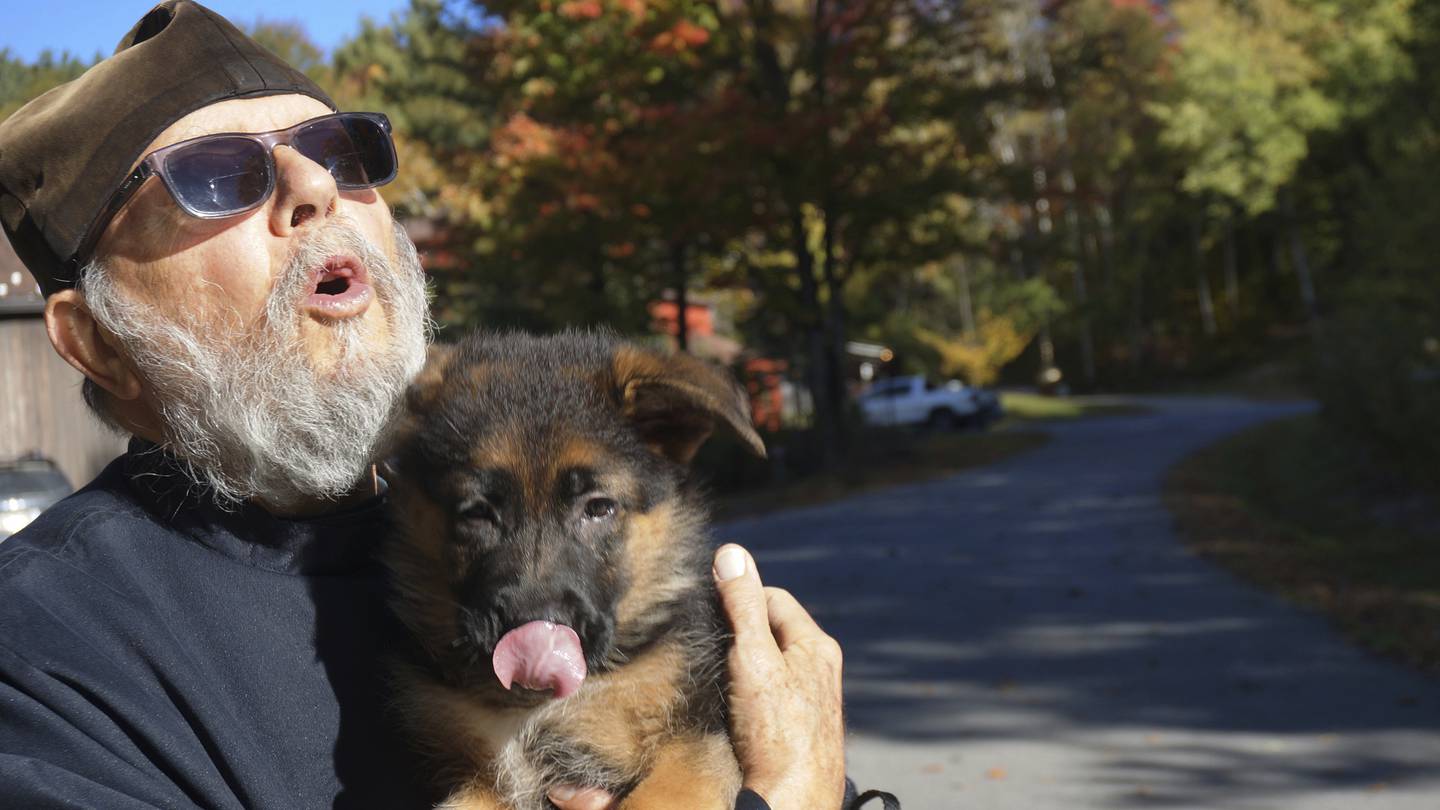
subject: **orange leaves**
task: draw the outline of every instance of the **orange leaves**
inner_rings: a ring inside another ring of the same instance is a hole
[[[523,112],[510,117],[495,135],[494,142],[499,155],[512,161],[521,162],[552,156],[556,151],[557,135],[554,130],[535,121]]]
[[[650,49],[657,52],[677,54],[687,50],[700,47],[707,43],[711,37],[708,30],[687,20],[680,20],[668,30],[656,35],[650,42]]]
[[[600,0],[565,0],[555,10],[559,16],[572,20],[592,20],[600,18],[605,10]],[[610,4],[617,10],[629,16],[633,23],[644,19],[647,9],[645,0],[610,0]],[[548,3],[542,3],[542,10],[549,10]]]
[[[675,24],[671,31],[675,38],[689,47],[696,47],[706,44],[710,38],[709,31],[686,20],[681,20]]]
[[[543,219],[555,216],[563,211],[575,213],[600,213],[603,208],[600,197],[590,192],[571,189],[563,191],[563,200],[547,200],[538,204],[535,209],[539,217]]]
[[[600,208],[600,200],[596,195],[588,192],[572,192],[567,199],[567,205],[571,210],[580,211],[593,211]]]
[[[560,16],[573,20],[584,19],[596,19],[604,12],[598,0],[567,0],[558,7],[557,12]]]
[[[523,112],[512,115],[494,134],[493,141],[497,165],[505,166],[554,159],[570,171],[593,173],[613,167],[614,161],[603,149],[597,149],[594,136],[596,129],[592,126],[564,128],[553,127],[537,121]]]
[[[646,10],[645,3],[641,0],[615,0],[615,6],[621,10],[629,14],[633,20],[638,21],[644,17]]]

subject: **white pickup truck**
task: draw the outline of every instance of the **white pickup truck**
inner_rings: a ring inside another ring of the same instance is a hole
[[[944,430],[974,423],[983,424],[998,415],[999,403],[993,393],[980,389],[970,388],[957,381],[936,385],[921,376],[906,376],[878,380],[857,400],[867,424],[885,426],[925,426]]]

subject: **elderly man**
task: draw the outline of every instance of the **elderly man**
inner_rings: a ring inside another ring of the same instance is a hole
[[[0,547],[0,807],[203,808],[423,807],[435,800],[420,764],[387,721],[383,660],[404,639],[385,607],[385,580],[372,555],[384,528],[383,484],[370,465],[402,392],[425,359],[427,291],[416,254],[376,190],[398,170],[387,121],[378,114],[338,113],[324,92],[217,15],[187,0],[167,0],[140,20],[105,62],[18,111],[0,126],[0,223],[47,295],[46,324],[55,350],[85,376],[85,398],[103,419],[134,436],[130,450],[87,486]],[[797,810],[840,805],[843,767],[838,648],[784,592],[763,592],[751,557],[733,545],[717,555],[716,575],[737,639],[731,656],[734,733],[747,787],[739,806]],[[556,789],[551,799],[564,810],[605,807],[612,798],[578,784]]]

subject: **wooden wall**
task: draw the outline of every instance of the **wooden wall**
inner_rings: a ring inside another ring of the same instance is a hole
[[[111,433],[92,416],[84,404],[80,386],[82,377],[56,354],[46,335],[43,321],[39,316],[0,317],[0,461],[35,450],[55,461],[77,489],[89,481],[112,459],[124,450],[126,439]]]

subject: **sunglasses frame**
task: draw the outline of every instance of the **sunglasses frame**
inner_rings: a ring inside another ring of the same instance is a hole
[[[379,187],[392,181],[398,173],[398,157],[395,150],[390,120],[383,114],[364,112],[340,112],[312,118],[285,129],[257,133],[241,132],[210,133],[166,146],[149,153],[116,190],[74,257],[68,262],[74,267],[89,255],[107,225],[150,177],[159,176],[173,200],[186,214],[196,218],[211,220],[233,217],[258,208],[273,196],[276,182],[276,168],[272,150],[281,145],[290,146],[299,133],[318,124],[339,119],[362,118],[377,124],[386,135],[385,142],[389,154],[392,170],[386,177],[361,184],[345,183],[336,180],[337,188],[350,191]],[[175,189],[168,170],[168,159],[171,154],[197,143],[229,138],[241,138],[261,144],[266,158],[266,190],[255,202],[242,208],[214,213],[200,212],[185,203]]]

